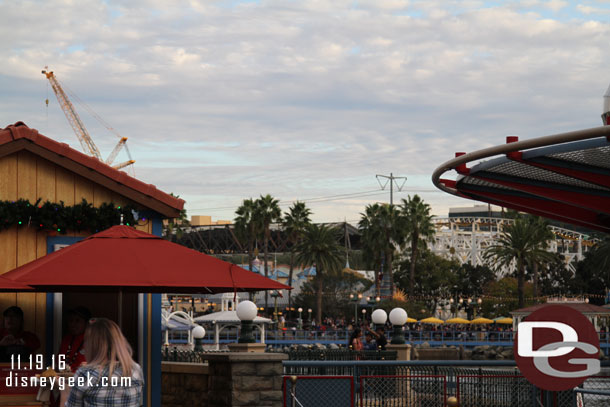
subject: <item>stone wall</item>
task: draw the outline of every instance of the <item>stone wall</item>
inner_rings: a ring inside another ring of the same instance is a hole
[[[279,407],[283,406],[282,377],[283,372],[282,361],[287,359],[287,355],[283,354],[237,353],[230,352],[222,354],[213,354],[208,356],[209,370],[208,403],[209,407],[258,406]]]
[[[218,407],[250,406],[273,407],[281,407],[283,403],[282,381],[283,375],[282,360],[287,360],[287,355],[283,354],[229,352],[207,355],[208,364],[171,362],[162,362],[162,407],[183,407],[187,406]]]
[[[161,406],[166,407],[207,406],[208,397],[209,369],[207,365],[190,363],[174,362],[162,362],[161,401]]]
[[[414,351],[413,359],[422,360],[458,360],[463,359],[459,349],[455,348],[419,348]]]

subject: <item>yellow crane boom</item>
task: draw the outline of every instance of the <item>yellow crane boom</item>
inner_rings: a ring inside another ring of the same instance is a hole
[[[60,105],[69,123],[73,129],[84,151],[97,158],[101,161],[104,161],[99,150],[92,139],[70,100],[52,71],[48,71],[46,66],[42,72],[49,81]],[[126,146],[127,137],[122,137],[111,153],[105,163],[111,165],[122,148]],[[121,169],[136,162],[130,158],[128,161],[113,166],[115,169]]]

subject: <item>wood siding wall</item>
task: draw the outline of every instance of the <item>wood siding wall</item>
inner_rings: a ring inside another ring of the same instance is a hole
[[[130,203],[127,199],[107,189],[28,152],[23,151],[18,153],[0,158],[0,200],[16,200],[22,198],[34,202],[39,198],[53,202],[63,201],[68,207],[85,199],[96,207],[107,201],[123,205]],[[0,275],[47,254],[47,232],[40,232],[34,227],[14,227],[0,231]],[[0,315],[8,306],[17,305],[23,309],[25,316],[25,330],[37,333],[44,348],[46,299],[46,293],[0,293]],[[152,234],[152,221],[136,228]],[[82,234],[69,234],[65,236],[85,236]]]

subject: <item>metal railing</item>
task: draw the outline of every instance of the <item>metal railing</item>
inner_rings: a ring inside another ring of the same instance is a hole
[[[455,376],[460,375],[514,375],[516,370],[516,362],[509,360],[485,361],[462,361],[283,361],[284,375],[324,375],[328,374],[354,376],[357,383],[360,376],[373,375],[444,375],[455,384]]]
[[[456,377],[456,397],[461,407],[475,407],[530,406],[537,406],[540,395],[538,390],[529,381],[519,374],[514,374],[510,375],[460,375]]]
[[[610,376],[594,376],[586,380],[582,388],[574,391],[552,392],[543,391],[537,388],[521,375],[514,361],[336,361],[332,362],[316,361],[283,361],[284,375],[297,377],[295,387],[298,389],[300,376],[317,377],[320,382],[326,377],[354,378],[354,404],[360,407],[377,406],[445,406],[450,397],[455,397],[460,407],[530,407],[583,407],[593,407],[610,406]],[[602,362],[602,366],[609,366],[608,362]],[[306,397],[318,397],[317,393]]]
[[[601,407],[610,406],[610,378],[597,376],[589,378],[581,387],[575,388],[572,394],[572,406],[577,407]]]
[[[207,355],[212,352],[199,352],[191,350],[185,350],[174,348],[165,347],[161,352],[161,360],[168,362],[175,362],[198,363],[205,363],[207,360]],[[218,353],[218,351],[212,351],[214,353]]]
[[[347,349],[291,349],[290,351],[286,352],[290,360],[309,361],[315,360],[336,361],[374,360],[396,360],[398,352],[385,350],[355,351]]]
[[[514,337],[514,331],[495,331],[455,330],[405,330],[405,339],[412,344],[420,344],[427,341],[431,346],[441,346],[462,345],[468,347],[483,345],[491,345],[512,346]],[[273,346],[280,346],[294,344],[311,344],[316,343],[346,345],[349,339],[351,332],[347,330],[272,330],[266,330],[265,342]],[[232,343],[237,341],[239,334],[237,329],[223,330],[219,337],[220,343]],[[598,332],[601,347],[607,354],[610,349],[610,332]],[[183,338],[178,335],[176,339],[170,338],[171,344],[187,343],[185,334]],[[208,344],[213,343],[213,332],[209,332],[204,339],[204,343]],[[260,333],[257,329],[254,333],[257,342],[261,342]],[[390,332],[386,332],[386,338],[390,338]]]

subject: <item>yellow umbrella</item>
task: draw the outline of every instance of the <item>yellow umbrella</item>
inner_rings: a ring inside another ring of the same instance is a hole
[[[412,323],[417,322],[417,320],[413,318],[409,317],[407,319],[407,323]]]
[[[498,324],[513,324],[513,319],[510,317],[502,317],[494,319],[494,322]]]
[[[423,323],[432,324],[442,324],[445,322],[442,320],[434,317],[431,317],[420,320],[419,322]]]
[[[486,318],[484,318],[480,317],[482,318],[477,318],[469,322],[472,324],[490,324],[494,322],[493,320]]]
[[[445,322],[445,323],[452,324],[467,324],[471,322],[467,320],[462,318],[453,318],[446,321]]]

